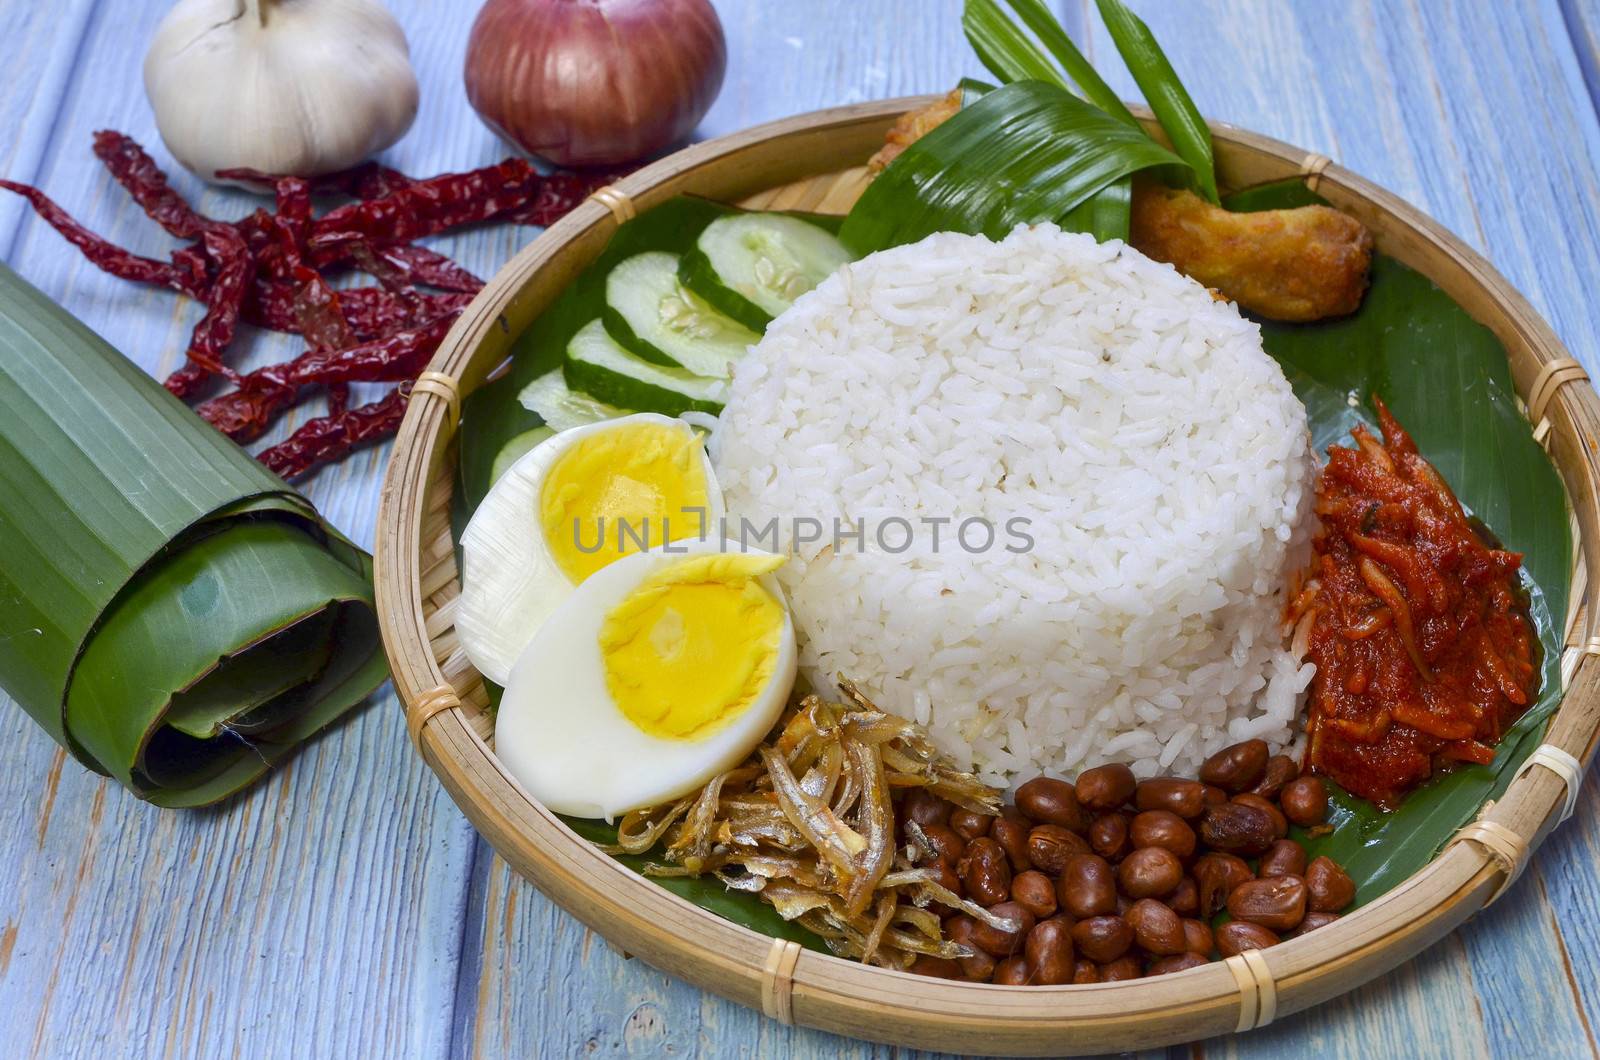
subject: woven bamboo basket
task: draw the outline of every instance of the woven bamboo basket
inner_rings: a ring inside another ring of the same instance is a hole
[[[601,251],[620,221],[682,192],[750,206],[845,213],[866,184],[863,164],[895,117],[933,97],[875,102],[807,114],[693,146],[636,172],[573,211],[523,250],[479,295],[446,338],[405,417],[383,491],[375,552],[383,636],[417,750],[482,834],[520,874],[627,954],[777,1019],[901,1045],[979,1053],[1089,1053],[1147,1048],[1260,1026],[1356,987],[1420,952],[1500,895],[1563,813],[1600,730],[1600,649],[1588,615],[1585,570],[1599,563],[1600,399],[1549,327],[1489,263],[1419,211],[1325,158],[1227,125],[1214,126],[1219,177],[1230,188],[1301,176],[1310,187],[1369,226],[1381,249],[1430,277],[1502,340],[1537,437],[1548,447],[1564,478],[1579,542],[1563,671],[1567,691],[1533,767],[1422,871],[1369,905],[1310,935],[1183,973],[1123,983],[1053,987],[1005,987],[933,980],[848,962],[754,933],[676,897],[600,853],[524,792],[497,764],[484,686],[459,649],[452,624],[459,583],[448,515],[454,482],[459,401],[500,367],[514,338]]]

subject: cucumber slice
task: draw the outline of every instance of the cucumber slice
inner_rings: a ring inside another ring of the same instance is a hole
[[[529,383],[518,395],[519,402],[526,408],[540,416],[551,429],[558,432],[579,426],[627,415],[633,410],[615,407],[569,389],[561,370],[552,370]]]
[[[729,365],[743,357],[748,346],[758,341],[758,335],[712,308],[708,303],[682,286],[678,279],[678,255],[662,252],[647,252],[623,260],[607,275],[603,320],[606,328],[620,345],[642,358],[659,364],[679,366],[696,375],[727,378]]]
[[[658,365],[632,354],[613,339],[597,318],[579,330],[567,347],[564,374],[568,387],[602,401],[640,411],[676,416],[690,410],[717,413],[722,410],[727,388],[725,380],[694,375],[682,368]]]
[[[524,432],[515,436],[502,447],[493,460],[491,471],[491,485],[518,459],[543,441],[554,436],[556,432],[548,426],[541,426]]]
[[[725,216],[710,223],[699,236],[695,247],[680,262],[680,281],[715,307],[748,327],[759,330],[852,258],[839,239],[819,226],[789,215],[774,213],[745,213]]]

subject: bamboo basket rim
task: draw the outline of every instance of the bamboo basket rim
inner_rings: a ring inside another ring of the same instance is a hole
[[[380,499],[374,573],[384,642],[417,750],[481,833],[514,868],[615,946],[673,974],[780,1019],[883,1042],[972,1052],[1063,1053],[1153,1047],[1257,1026],[1354,988],[1431,944],[1500,894],[1556,822],[1570,783],[1553,767],[1523,770],[1498,802],[1486,806],[1476,831],[1450,842],[1428,865],[1381,897],[1322,929],[1262,951],[1168,976],[1109,984],[1013,987],[940,981],[850,962],[743,928],[668,892],[600,852],[528,795],[489,750],[482,683],[456,647],[450,620],[458,587],[448,521],[457,402],[492,374],[513,338],[604,244],[621,220],[686,190],[734,202],[822,174],[849,177],[897,115],[938,97],[920,96],[857,104],[799,115],[690,147],[629,175],[549,228],[509,262],[455,323],[429,367],[431,400],[412,401],[398,435]],[[1586,574],[1600,559],[1600,400],[1547,324],[1487,261],[1423,213],[1322,155],[1213,121],[1219,168],[1235,187],[1298,175],[1314,190],[1369,225],[1384,251],[1423,272],[1495,332],[1507,349],[1515,382],[1567,488],[1576,544],[1562,698],[1544,741],[1586,766],[1600,734],[1600,667],[1583,665],[1599,649]],[[425,539],[422,528],[442,522],[444,533]]]

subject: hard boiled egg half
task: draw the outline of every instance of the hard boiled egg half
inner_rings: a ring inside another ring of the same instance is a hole
[[[571,593],[531,641],[511,672],[496,719],[496,754],[529,793],[555,812],[589,818],[608,817],[678,798],[742,761],[779,718],[795,678],[796,654],[792,621],[772,574],[784,558],[763,552],[734,552],[732,543],[703,540],[624,556],[591,575]]]
[[[462,592],[455,623],[461,646],[474,666],[489,680],[504,686],[525,646],[580,584],[621,557],[675,541],[702,537],[723,518],[723,502],[700,434],[684,421],[654,414],[639,414],[566,430],[547,439],[516,460],[495,482],[462,534]]]

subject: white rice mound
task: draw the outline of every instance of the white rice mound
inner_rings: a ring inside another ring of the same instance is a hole
[[[715,436],[716,467],[731,519],[780,520],[788,545],[794,516],[821,520],[824,539],[799,545],[778,576],[791,598],[806,679],[823,690],[842,672],[886,709],[925,724],[943,749],[997,785],[1043,773],[1064,777],[1105,761],[1129,761],[1139,776],[1194,772],[1205,757],[1231,742],[1259,736],[1279,749],[1290,742],[1298,698],[1313,674],[1286,649],[1283,616],[1288,575],[1304,561],[1313,466],[1305,410],[1260,342],[1259,328],[1194,281],[1118,242],[1104,243],[1048,225],[1018,228],[1002,241],[945,233],[847,265],[781,315],[740,364]],[[990,549],[980,526],[969,527],[970,552],[953,540],[955,526],[968,517],[986,517],[997,530]],[[898,515],[916,528],[910,549],[893,555],[874,536],[879,525],[891,550],[907,536],[882,521]],[[866,528],[865,541],[830,542],[834,520]],[[1006,528],[1015,517],[1029,518],[1027,552]],[[950,517],[935,548],[926,518]]]

